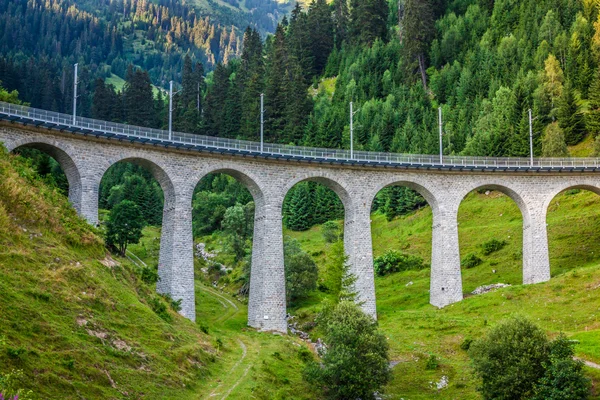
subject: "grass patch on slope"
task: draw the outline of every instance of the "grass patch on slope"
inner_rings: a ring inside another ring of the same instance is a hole
[[[112,262],[96,232],[80,219],[64,197],[44,183],[24,161],[0,151],[0,337],[0,373],[5,374],[15,370],[23,370],[24,376],[19,385],[34,392],[34,398],[47,399],[94,398],[143,398],[180,399],[195,398],[198,383],[210,376],[209,366],[217,359],[209,338],[197,326],[172,312],[167,312],[171,322],[161,319],[152,309],[153,302],[161,303],[151,288],[140,281],[135,267],[122,260],[118,264]]]

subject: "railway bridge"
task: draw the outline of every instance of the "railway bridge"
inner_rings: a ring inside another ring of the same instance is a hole
[[[160,246],[158,291],[182,302],[181,314],[190,319],[195,320],[194,275],[192,222],[192,197],[197,183],[209,173],[227,173],[249,188],[256,204],[252,257],[248,325],[264,331],[287,332],[282,219],[282,205],[289,190],[300,181],[318,181],[336,192],[345,207],[344,245],[352,271],[356,276],[355,289],[364,311],[376,318],[376,308],[370,214],[374,198],[381,189],[394,185],[403,185],[420,193],[431,206],[433,217],[430,304],[443,307],[463,299],[457,218],[460,203],[467,194],[476,189],[488,189],[503,192],[515,201],[523,215],[523,283],[531,284],[547,281],[550,277],[546,216],[549,204],[558,193],[568,189],[581,188],[600,193],[600,159],[558,159],[441,157],[428,155],[408,155],[297,147],[242,141],[157,130],[83,118],[0,102],[0,140],[10,152],[26,146],[42,150],[58,161],[67,176],[69,187],[69,199],[79,214],[93,224],[98,223],[98,202],[100,182],[106,171],[117,162],[126,161],[146,167],[159,182],[164,193],[163,227]]]

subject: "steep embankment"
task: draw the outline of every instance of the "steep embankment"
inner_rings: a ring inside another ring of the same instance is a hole
[[[206,335],[195,325],[168,310],[168,304],[154,294],[153,289],[141,281],[137,269],[125,260],[112,261],[106,254],[101,239],[75,212],[62,195],[42,182],[24,162],[0,151],[0,374],[4,375],[14,370],[22,370],[24,375],[17,383],[18,387],[31,389],[35,399],[81,399],[145,398],[176,399],[196,398],[198,382],[210,378],[209,367],[218,357],[213,338]],[[166,307],[160,315],[152,309],[160,311],[161,305]]]
[[[463,302],[438,310],[429,305],[429,270],[401,272],[376,279],[377,305],[380,326],[389,338],[392,359],[398,362],[393,371],[393,379],[386,391],[390,399],[479,399],[467,354],[461,347],[465,340],[479,338],[491,325],[512,314],[522,314],[534,320],[552,336],[562,332],[579,341],[576,351],[579,358],[596,363],[600,363],[600,196],[587,192],[570,191],[557,197],[549,207],[547,218],[552,275],[552,280],[545,284],[522,286],[522,218],[519,210],[512,200],[498,193],[474,193],[467,197],[461,206],[459,214],[459,232],[461,257],[473,252],[484,260],[479,266],[462,270],[464,291],[467,297]],[[372,228],[374,252],[377,257],[390,249],[420,256],[429,262],[431,250],[431,210],[427,208],[389,222],[382,216],[374,213]],[[318,226],[307,232],[287,232],[301,242],[303,248],[315,256],[320,265],[326,265],[329,251]],[[513,286],[491,293],[474,296],[469,295],[477,286],[503,282]],[[505,247],[487,256],[483,255],[482,244],[492,239],[506,241]],[[595,380],[595,398],[600,398],[600,371],[587,367],[587,374]],[[300,307],[297,313],[310,314],[316,310],[314,299]],[[430,355],[436,356],[439,364],[435,369],[426,369]],[[439,391],[436,386],[446,376],[450,384]]]

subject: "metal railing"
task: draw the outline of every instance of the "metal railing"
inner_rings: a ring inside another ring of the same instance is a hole
[[[72,115],[43,110],[30,107],[0,102],[0,114],[17,119],[24,119],[50,125],[54,124],[61,127],[95,132],[105,135],[118,135],[140,140],[144,139],[163,142],[167,145],[189,145],[229,152],[241,151],[268,157],[273,156],[340,163],[363,163],[401,165],[429,166],[458,168],[462,167],[497,168],[600,168],[600,158],[534,158],[532,164],[530,158],[498,157],[444,156],[441,165],[439,155],[423,155],[354,151],[351,158],[350,150],[303,147],[268,143],[264,143],[262,152],[260,142],[229,139],[177,132],[173,132],[169,139],[169,131],[129,125],[81,117],[77,117],[74,125]]]

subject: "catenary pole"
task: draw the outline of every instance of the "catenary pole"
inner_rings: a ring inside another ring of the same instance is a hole
[[[76,125],[77,101],[77,97],[78,97],[77,93],[78,89],[78,63],[74,63],[74,80],[73,101],[73,125]]]
[[[529,116],[529,134],[530,154],[530,165],[532,168],[534,164],[533,143],[533,124],[532,111],[530,108],[528,112]]]
[[[260,132],[260,148],[261,154],[264,150],[264,94],[261,93],[260,98],[260,105],[261,109],[260,114],[260,121],[261,125]]]
[[[439,119],[438,117],[439,131],[439,150],[440,164],[443,164],[443,130],[442,111],[442,107],[438,108]]]
[[[354,144],[353,136],[354,132],[353,123],[353,118],[354,114],[353,109],[353,102],[350,102],[350,158],[354,160],[354,148],[353,144]]]

